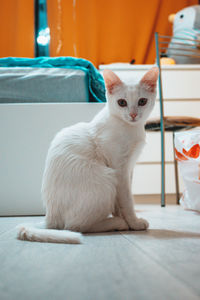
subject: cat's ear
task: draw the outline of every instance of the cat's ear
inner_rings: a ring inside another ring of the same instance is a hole
[[[158,67],[154,67],[150,69],[143,77],[140,82],[141,85],[146,89],[151,92],[155,92],[157,84],[157,81],[159,73],[159,69]]]
[[[119,86],[123,84],[119,77],[113,72],[112,71],[107,69],[103,71],[103,75],[107,91],[111,94],[112,94],[115,88],[115,87]]]

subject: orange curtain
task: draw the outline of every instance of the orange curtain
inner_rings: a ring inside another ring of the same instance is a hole
[[[168,15],[178,11],[187,6],[198,4],[198,0],[102,0],[47,0],[48,16],[51,37],[50,46],[50,56],[72,56],[85,58],[91,61],[97,66],[102,63],[106,64],[113,62],[129,62],[134,58],[137,64],[150,63],[154,63],[155,58],[154,39],[154,32],[157,31],[163,34],[171,34],[171,25],[168,21]],[[1,0],[0,19],[0,39],[1,43],[0,52],[0,57],[11,56],[34,57],[34,0]]]
[[[34,57],[34,0],[1,0],[0,3],[0,57],[14,56],[19,57]]]
[[[198,4],[197,0],[123,0],[48,0],[47,4],[48,8],[48,16],[51,35],[50,56],[72,56],[85,58],[91,61],[97,66],[103,63],[105,64],[115,62],[129,62],[134,58],[136,64],[150,63],[154,63],[155,59],[154,38],[154,32],[157,31],[163,34],[171,34],[171,29],[172,25],[168,23],[168,15],[176,12],[187,6]]]

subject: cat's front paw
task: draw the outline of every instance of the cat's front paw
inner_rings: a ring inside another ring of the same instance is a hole
[[[134,223],[133,221],[130,227],[131,230],[138,230],[136,231],[142,230],[146,230],[149,226],[149,225],[148,221],[142,218],[136,218],[138,219],[134,220]]]

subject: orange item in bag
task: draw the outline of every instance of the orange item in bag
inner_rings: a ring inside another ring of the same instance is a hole
[[[176,159],[180,161],[188,160],[188,158],[187,158],[180,152],[175,148]]]
[[[198,144],[196,144],[187,151],[183,148],[183,154],[184,154],[188,157],[193,158],[195,159],[199,157],[200,153],[200,145]]]

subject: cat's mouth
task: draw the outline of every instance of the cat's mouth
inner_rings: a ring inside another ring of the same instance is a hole
[[[135,118],[133,119],[129,119],[129,122],[131,123],[135,123],[139,120]]]
[[[133,119],[130,120],[129,118],[128,120],[126,120],[127,123],[131,125],[135,125],[138,121],[139,120]]]

